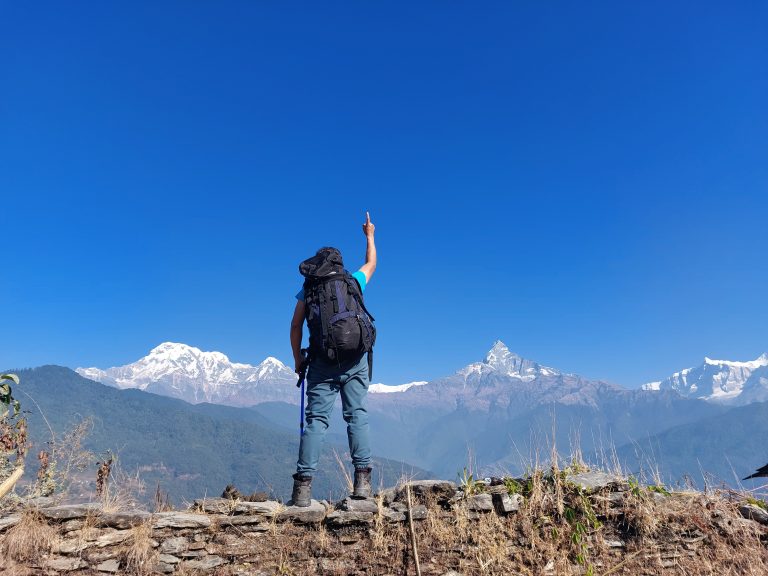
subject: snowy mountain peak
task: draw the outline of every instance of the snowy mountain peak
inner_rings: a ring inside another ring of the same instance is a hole
[[[77,372],[87,378],[120,388],[136,388],[181,398],[190,402],[202,402],[221,401],[234,404],[252,402],[257,387],[260,395],[268,394],[271,399],[280,399],[283,395],[282,387],[289,391],[288,385],[296,378],[294,372],[274,357],[269,357],[257,366],[241,363],[231,362],[225,354],[215,351],[208,352],[183,343],[164,342],[151,350],[148,355],[133,363],[103,370],[98,368],[76,368]]]
[[[493,366],[499,366],[506,365],[510,360],[517,359],[521,359],[518,355],[510,351],[506,345],[501,341],[497,340],[489,351],[485,356],[484,363]]]
[[[744,361],[716,360],[705,356],[704,363],[697,367],[688,368],[675,373],[664,380],[643,385],[644,390],[674,390],[683,396],[699,398],[715,402],[741,404],[768,396],[768,380],[765,376],[768,372],[768,352],[754,360]]]
[[[497,340],[487,354],[482,362],[473,363],[458,372],[461,376],[468,377],[473,374],[483,375],[491,372],[513,378],[529,381],[541,376],[549,376],[561,374],[557,370],[545,367],[533,361],[525,359],[513,352],[501,341]]]

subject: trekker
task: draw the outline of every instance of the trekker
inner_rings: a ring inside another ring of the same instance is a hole
[[[370,378],[375,330],[372,317],[365,308],[362,295],[376,268],[377,258],[374,236],[375,227],[366,211],[366,221],[362,226],[367,242],[365,264],[353,275],[345,270],[340,252],[332,247],[322,248],[312,257],[300,264],[299,271],[305,277],[303,288],[296,296],[297,301],[291,323],[290,336],[296,373],[301,375],[303,361],[302,352],[303,325],[306,319],[309,335],[305,426],[301,439],[290,505],[305,507],[311,504],[311,481],[316,471],[324,438],[337,394],[341,393],[343,416],[346,423],[350,454],[354,470],[353,498],[368,498],[371,494],[371,477],[368,416],[365,404]]]

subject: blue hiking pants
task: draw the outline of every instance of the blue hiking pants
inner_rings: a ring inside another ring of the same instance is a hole
[[[301,438],[297,468],[298,475],[312,476],[316,471],[324,438],[337,394],[341,394],[343,417],[346,423],[350,454],[355,468],[366,468],[370,466],[369,425],[365,401],[369,385],[369,370],[366,354],[349,368],[339,368],[316,362],[310,364],[307,376],[307,396],[305,433]]]

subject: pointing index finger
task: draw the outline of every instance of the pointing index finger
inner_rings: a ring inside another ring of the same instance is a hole
[[[370,224],[370,216],[368,211],[366,211],[366,223],[369,224]]]

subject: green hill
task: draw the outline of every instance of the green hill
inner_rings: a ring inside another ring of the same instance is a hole
[[[289,495],[298,447],[298,429],[295,433],[277,427],[253,410],[205,404],[191,405],[182,401],[135,390],[119,390],[83,378],[70,369],[57,366],[45,366],[16,372],[22,380],[16,394],[28,416],[30,435],[34,445],[29,459],[51,439],[43,414],[58,436],[86,417],[94,423],[85,439],[85,447],[99,456],[110,450],[117,454],[122,470],[131,473],[138,471],[151,496],[158,482],[175,503],[207,495],[219,495],[226,484],[233,483],[242,491],[264,490],[286,500]],[[340,455],[346,452],[346,447],[326,445],[313,493],[317,498],[335,498],[343,494],[342,473],[333,456],[334,448]],[[388,460],[376,460],[374,481],[389,485],[395,483],[404,470],[413,471],[413,467]],[[95,482],[95,470],[91,477]]]

